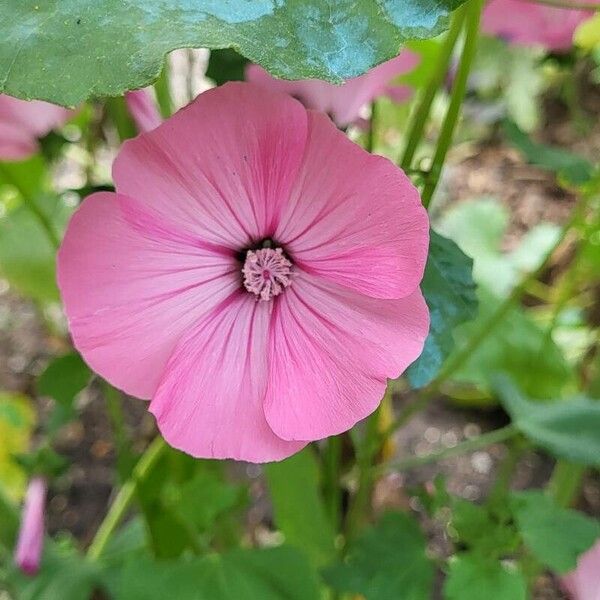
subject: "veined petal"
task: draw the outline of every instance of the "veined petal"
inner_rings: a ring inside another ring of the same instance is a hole
[[[195,321],[240,287],[239,265],[232,256],[217,252],[184,232],[170,228],[140,203],[121,194],[97,193],[86,199],[71,220],[58,256],[58,281],[75,345],[92,368],[116,386],[135,396],[149,399],[156,389],[161,372],[182,333]]]
[[[252,84],[229,83],[203,93],[193,102],[155,129],[126,142],[114,164],[113,174],[118,192],[143,200],[167,222],[186,228],[205,241],[230,248],[240,249],[273,234],[283,201],[288,197],[302,159],[307,133],[307,118],[305,109],[295,100],[282,94],[275,94]]]
[[[289,440],[315,440],[343,432],[375,410],[384,393],[388,378],[396,378],[420,355],[429,327],[428,309],[419,289],[404,299],[394,300],[373,299],[310,274],[299,273],[294,282],[276,302],[269,340],[269,383],[265,404],[266,419],[276,435]]]
[[[194,456],[205,458],[229,458],[254,462],[264,462],[280,460],[298,451],[304,446],[305,442],[287,442],[275,435],[266,422],[263,405],[267,376],[267,342],[272,302],[257,302],[254,296],[242,292],[235,295],[191,328],[176,347],[165,369],[159,388],[150,405],[150,410],[156,417],[159,429],[169,444]]]
[[[290,199],[284,208],[276,237],[304,269],[375,298],[402,298],[414,292],[422,278],[428,250],[428,218],[417,191],[403,172],[385,158],[371,155],[349,140],[325,116],[310,112],[309,138],[302,168]]]

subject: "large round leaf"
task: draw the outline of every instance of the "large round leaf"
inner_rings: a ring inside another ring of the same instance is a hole
[[[291,79],[314,77],[336,81],[361,74],[375,65],[396,55],[406,39],[433,37],[445,28],[448,14],[465,0],[172,0],[3,0],[0,4],[0,91],[24,98],[39,98],[66,105],[74,105],[91,96],[118,95],[125,90],[145,86],[158,76],[166,52],[182,47],[233,48],[278,76]]]

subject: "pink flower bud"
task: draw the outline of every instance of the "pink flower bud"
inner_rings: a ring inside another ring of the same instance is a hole
[[[42,477],[34,477],[29,484],[24,505],[20,531],[15,553],[15,563],[25,574],[33,576],[39,571],[44,537],[44,510],[47,488],[46,480]]]
[[[125,100],[129,111],[140,133],[146,132],[151,130],[158,126],[162,121],[155,102],[148,88],[127,92],[125,95]]]

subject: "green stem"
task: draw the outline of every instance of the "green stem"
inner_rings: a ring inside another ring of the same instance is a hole
[[[500,464],[496,478],[492,488],[488,496],[487,501],[487,506],[498,506],[502,504],[506,501],[507,493],[510,487],[514,472],[524,451],[525,447],[524,441],[521,437],[521,443],[514,443],[519,440],[514,440],[508,446],[508,450],[507,454]]]
[[[483,434],[475,438],[467,440],[451,448],[447,448],[422,456],[411,457],[403,460],[390,462],[380,467],[381,471],[395,470],[404,471],[464,454],[470,453],[482,448],[505,441],[517,435],[518,431],[515,426],[511,424],[502,428]]]
[[[584,466],[571,463],[560,459],[556,464],[550,479],[546,487],[548,492],[560,506],[567,507],[571,505],[577,496],[579,492],[585,470]]]
[[[379,448],[378,439],[378,432],[379,410],[377,410],[369,416],[366,422],[366,428],[364,438],[358,450],[357,456],[358,478],[357,490],[353,497],[348,513],[346,523],[346,539],[350,540],[354,538],[361,527],[365,519],[365,515],[368,510],[371,496],[374,477],[373,461]]]
[[[326,507],[328,514],[336,532],[339,525],[341,503],[340,472],[340,465],[342,453],[342,435],[331,437],[327,440],[323,459],[324,467],[323,475],[324,477],[324,483],[323,488]]]
[[[125,481],[130,475],[135,462],[135,456],[130,446],[126,429],[124,412],[121,405],[122,397],[121,393],[113,387],[108,382],[103,382],[104,395],[107,403],[107,410],[114,434],[116,451],[117,451],[117,468],[120,481]]]
[[[168,60],[166,61],[159,77],[154,84],[157,101],[160,109],[160,112],[163,118],[168,118],[172,113],[172,100],[169,85],[169,75],[170,69]]]
[[[415,153],[422,138],[424,129],[430,113],[433,102],[438,91],[441,87],[447,74],[452,54],[462,27],[465,16],[465,10],[463,6],[454,13],[451,25],[439,53],[435,69],[427,86],[422,93],[419,103],[416,109],[408,132],[406,145],[400,165],[403,170],[407,171],[411,166]]]
[[[466,93],[468,78],[475,55],[477,46],[480,19],[483,6],[483,0],[471,0],[466,9],[466,37],[455,81],[452,90],[450,102],[442,127],[429,174],[422,195],[423,205],[427,208],[437,187],[445,159],[451,144],[454,132]]]
[[[12,173],[0,163],[0,176],[8,183],[17,189],[22,199],[23,203],[26,207],[38,221],[40,225],[46,233],[50,243],[56,250],[60,245],[60,239],[47,215],[43,212],[24,187],[17,178],[13,177]]]
[[[162,438],[158,436],[153,441],[142,456],[133,471],[132,477],[122,486],[97,532],[87,552],[88,559],[96,560],[100,558],[111,536],[115,531],[128,510],[135,497],[138,484],[146,478],[158,462],[167,448],[167,446]]]

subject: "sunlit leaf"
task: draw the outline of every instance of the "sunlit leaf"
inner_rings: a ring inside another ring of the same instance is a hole
[[[91,96],[116,96],[126,90],[145,86],[159,75],[165,53],[180,47],[234,48],[249,59],[262,65],[277,76],[292,79],[315,77],[336,81],[361,74],[377,64],[396,55],[405,40],[431,38],[447,27],[447,16],[464,0],[336,0],[229,0],[225,2],[210,0],[171,3],[155,0],[134,3],[117,0],[86,1],[76,0],[6,0],[0,4],[0,91],[20,97],[36,97],[72,106]]]

